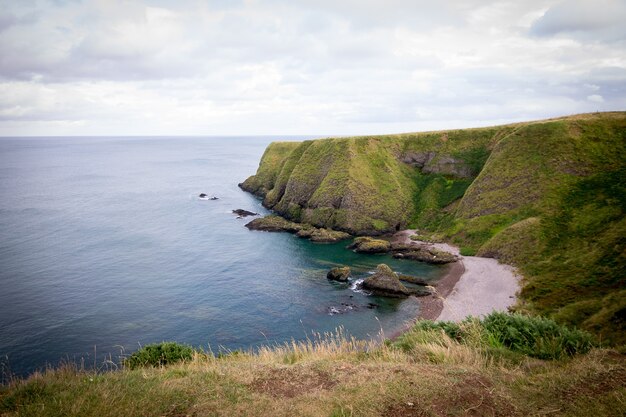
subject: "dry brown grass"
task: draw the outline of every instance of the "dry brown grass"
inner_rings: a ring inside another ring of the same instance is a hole
[[[6,416],[285,416],[521,416],[548,413],[555,415],[612,415],[625,409],[626,364],[623,356],[614,352],[597,350],[571,360],[546,362],[520,356],[510,359],[485,352],[480,346],[462,345],[442,334],[423,334],[412,349],[404,351],[382,343],[357,341],[338,332],[312,340],[222,356],[196,354],[191,361],[166,367],[125,370],[97,375],[68,366],[33,376],[26,381],[18,381],[0,390],[0,415]]]

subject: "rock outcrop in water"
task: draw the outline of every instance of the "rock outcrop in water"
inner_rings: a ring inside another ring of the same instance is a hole
[[[433,264],[445,264],[457,261],[458,257],[450,253],[430,247],[420,246],[422,247],[417,247],[411,250],[394,252],[393,254],[393,258],[413,260]]]
[[[351,271],[350,267],[345,266],[343,267],[336,267],[331,269],[327,274],[327,279],[337,281],[343,282],[347,282],[349,277],[351,273]]]
[[[244,217],[251,216],[255,216],[259,215],[259,213],[255,213],[247,210],[241,209],[234,209],[236,210],[232,210],[232,213],[236,214],[239,216]]]
[[[388,241],[380,239],[376,239],[369,237],[358,237],[354,239],[353,243],[348,246],[347,249],[352,249],[358,253],[385,253],[390,251],[392,245]]]
[[[299,237],[309,239],[314,242],[323,243],[329,243],[336,242],[350,238],[351,236],[344,232],[327,229],[317,228],[310,225],[297,223],[289,221],[279,216],[274,215],[270,215],[262,218],[255,219],[249,223],[245,225],[248,229],[253,230],[275,232],[286,232],[295,234]]]
[[[362,284],[363,288],[371,291],[378,295],[397,297],[409,296],[411,293],[400,281],[397,275],[392,271],[390,267],[385,264],[378,265],[375,273],[364,280]]]

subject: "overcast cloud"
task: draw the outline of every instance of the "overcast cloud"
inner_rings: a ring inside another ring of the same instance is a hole
[[[319,135],[372,134],[487,125],[585,112],[626,109],[626,0],[432,1],[410,0],[273,0],[209,1],[143,0],[56,1],[0,0],[0,135],[141,135],[314,134]]]

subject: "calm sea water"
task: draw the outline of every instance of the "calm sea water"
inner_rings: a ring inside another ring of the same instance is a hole
[[[248,231],[230,210],[240,208],[267,214],[257,199],[239,189],[236,184],[255,172],[261,155],[272,138],[0,138],[0,355],[5,368],[20,376],[63,359],[99,365],[108,352],[115,359],[123,348],[128,354],[143,344],[171,340],[202,347],[235,349],[307,338],[312,331],[325,332],[343,326],[348,334],[361,338],[377,336],[381,326],[389,333],[417,314],[420,305],[414,300],[391,300],[369,296],[352,289],[352,285],[329,282],[324,276],[329,268],[343,264],[352,266],[356,276],[366,276],[382,261],[399,271],[433,280],[441,276],[441,268],[380,256],[356,254],[344,248],[346,244],[314,244],[291,235]],[[196,197],[201,192],[220,197],[218,201],[203,201]],[[379,304],[375,309],[367,308],[368,303]]]

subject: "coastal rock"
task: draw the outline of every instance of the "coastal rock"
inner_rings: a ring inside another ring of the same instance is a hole
[[[395,252],[393,255],[394,258],[415,260],[432,264],[445,264],[457,261],[458,259],[456,256],[447,252],[432,248],[420,247],[414,250],[403,252]]]
[[[273,215],[269,215],[264,217],[255,219],[245,225],[248,229],[253,230],[275,232],[283,232],[296,233],[304,228],[302,225],[289,221],[279,216]]]
[[[316,228],[311,226],[306,226],[295,234],[302,238],[309,238],[312,242],[321,243],[331,243],[347,239],[351,237],[350,235],[344,232],[327,229]]]
[[[390,250],[393,252],[406,252],[413,251],[420,248],[420,246],[416,243],[412,243],[408,244],[404,243],[392,243],[391,246]]]
[[[333,268],[327,273],[327,277],[329,280],[333,280],[343,282],[347,282],[350,275],[351,271],[350,267],[346,266],[344,267],[337,267]]]
[[[408,288],[408,289],[410,292],[410,294],[416,297],[421,297],[428,296],[432,295],[432,292],[430,290],[423,288]]]
[[[417,285],[423,286],[432,285],[427,282],[421,278],[408,275],[401,274],[397,274],[400,281],[401,281]]]
[[[354,239],[354,242],[346,248],[350,249],[354,249],[355,252],[362,253],[384,253],[388,252],[391,248],[391,244],[387,241],[379,239],[368,237],[358,237]]]
[[[232,213],[236,214],[243,217],[251,216],[255,216],[259,215],[259,213],[255,213],[247,210],[241,209],[235,209],[237,210],[232,210]]]
[[[375,273],[363,281],[363,288],[370,290],[376,294],[380,295],[396,297],[402,297],[410,295],[411,293],[400,281],[397,275],[392,271],[390,267],[385,264],[378,265]]]
[[[336,242],[347,239],[352,236],[342,231],[336,231],[329,229],[315,228],[309,239],[313,242],[322,243],[331,243]]]
[[[313,236],[314,232],[315,231],[313,227],[307,227],[303,228],[296,233],[296,236],[302,238],[309,239]]]
[[[253,230],[275,232],[284,232],[293,233],[302,238],[307,238],[316,243],[331,243],[350,238],[351,236],[344,232],[327,229],[317,228],[308,224],[295,223],[276,215],[269,215],[262,218],[255,219],[245,225],[248,229]]]

